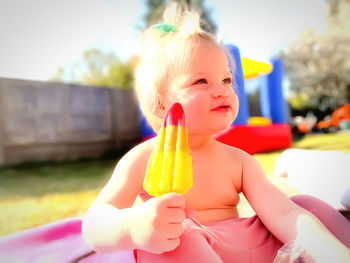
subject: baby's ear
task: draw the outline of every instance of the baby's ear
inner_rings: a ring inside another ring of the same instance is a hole
[[[162,99],[159,95],[156,99],[155,108],[155,116],[162,119],[164,117],[165,111],[165,107],[163,97]]]

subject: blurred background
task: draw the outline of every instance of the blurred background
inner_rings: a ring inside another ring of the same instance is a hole
[[[144,139],[142,119],[133,92],[133,73],[137,59],[139,31],[158,22],[167,0],[120,1],[116,0],[50,0],[0,0],[0,30],[1,34],[0,57],[0,236],[68,217],[81,217],[110,176],[119,157],[127,150]],[[217,35],[223,43],[237,46],[242,56],[262,62],[269,62],[273,58],[279,58],[283,64],[282,92],[288,106],[288,121],[293,137],[292,147],[311,149],[335,150],[350,153],[349,112],[335,112],[350,103],[350,0],[288,0],[282,1],[264,0],[186,0],[186,4],[201,11],[203,19],[207,22],[205,29]],[[259,98],[259,81],[255,78],[245,81],[244,85],[249,101],[250,112],[254,114]],[[256,155],[269,177],[273,172],[273,164],[282,150]],[[297,188],[287,188],[288,194],[297,193]]]

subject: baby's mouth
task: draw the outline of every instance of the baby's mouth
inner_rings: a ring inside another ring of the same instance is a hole
[[[212,109],[212,111],[227,111],[231,109],[232,108],[228,105],[221,105],[217,107]]]

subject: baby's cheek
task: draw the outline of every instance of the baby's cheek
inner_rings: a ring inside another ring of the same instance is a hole
[[[192,119],[192,121],[199,119],[203,117],[203,104],[202,106],[198,103],[192,103],[189,108],[188,113],[186,113],[186,118]]]

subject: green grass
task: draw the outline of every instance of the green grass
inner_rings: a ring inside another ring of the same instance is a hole
[[[0,168],[0,236],[5,235],[51,222],[68,217],[81,217],[96,197],[101,189],[110,177],[117,162],[117,159],[92,159],[71,162],[51,163],[35,163],[27,164],[11,167],[6,167]],[[338,133],[334,134],[324,134],[308,135],[293,143],[292,147],[296,148],[330,150],[335,150],[350,153],[350,133]],[[254,155],[262,165],[266,174],[270,177],[273,172],[273,166],[281,151],[258,154]]]
[[[28,164],[12,167],[0,168],[0,236],[37,226],[64,218],[69,217],[79,217],[83,215],[100,190],[110,177],[116,164],[116,160],[110,160],[96,159],[94,160],[88,160],[71,162],[53,163],[41,163]]]

